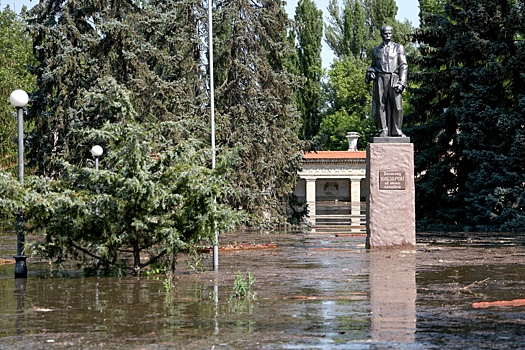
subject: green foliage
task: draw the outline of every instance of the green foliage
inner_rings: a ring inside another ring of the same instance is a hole
[[[204,240],[209,242],[213,240],[215,230],[232,230],[239,215],[223,205],[217,205],[214,198],[220,198],[228,187],[214,172],[204,166],[206,155],[199,151],[198,143],[194,140],[175,148],[166,137],[166,131],[174,126],[164,122],[151,130],[140,124],[109,125],[104,130],[112,135],[100,171],[63,164],[64,176],[57,180],[33,178],[28,186],[33,189],[27,199],[26,216],[34,233],[45,233],[45,242],[36,245],[36,250],[59,263],[73,257],[84,268],[111,273],[118,271],[140,273],[142,269],[152,264],[164,267],[166,271],[174,271],[177,251]]]
[[[371,33],[374,33],[380,30],[381,27],[385,25],[392,25],[395,21],[395,17],[397,13],[398,9],[395,0],[364,0],[367,8],[369,12],[369,16],[371,24]]]
[[[38,169],[38,173],[55,178],[63,176],[62,160],[81,167],[90,164],[89,148],[94,144],[106,145],[109,135],[102,125],[123,123],[153,124],[171,122],[173,127],[165,130],[172,145],[178,147],[189,139],[197,139],[201,148],[209,148],[210,142],[206,46],[202,42],[208,31],[204,21],[207,5],[197,0],[171,1],[81,1],[45,0],[34,7],[30,14],[30,28],[38,61],[38,91],[33,95],[34,105],[28,117],[37,126],[29,135],[27,145],[30,160]],[[290,48],[285,38],[288,19],[279,1],[256,1],[217,2],[214,17],[216,108],[216,129],[218,168],[232,190],[219,200],[233,208],[241,207],[249,211],[252,225],[284,221],[285,211],[281,203],[292,190],[295,183],[296,170],[299,165],[298,115],[293,108],[293,90],[297,85],[296,79],[287,72],[283,65]],[[208,153],[208,166],[212,156]]]
[[[419,0],[420,16],[419,14],[421,26],[423,27],[427,25],[425,25],[427,16],[434,17],[432,16],[443,15],[445,11],[445,4],[449,1],[445,0]]]
[[[197,36],[193,29],[193,24],[184,11],[197,2],[191,0],[180,2],[160,2],[156,1],[138,2],[119,0],[108,2],[45,0],[35,6],[29,14],[29,29],[32,36],[38,65],[35,69],[38,77],[38,89],[33,96],[33,107],[29,111],[28,119],[35,123],[35,130],[28,135],[27,145],[29,158],[38,168],[39,173],[54,176],[60,175],[60,168],[55,167],[55,162],[63,159],[73,164],[85,165],[89,156],[88,150],[96,139],[91,131],[100,129],[106,122],[115,123],[125,120],[135,120],[141,123],[152,123],[166,121],[177,121],[182,124],[172,136],[184,138],[186,132],[198,137],[205,135],[205,118],[199,110],[205,96],[200,96],[197,83],[200,78],[196,74],[200,62],[194,60]]]
[[[214,13],[216,49],[216,131],[218,150],[216,169],[210,170],[210,131],[208,109],[207,47],[201,42],[208,29],[203,21],[207,8],[199,0],[101,1],[42,0],[27,14],[37,62],[33,69],[37,76],[37,88],[33,95],[28,120],[35,125],[27,137],[27,156],[39,176],[28,178],[25,213],[32,233],[45,235],[44,241],[36,244],[33,249],[59,263],[72,258],[89,273],[140,274],[146,267],[172,274],[178,252],[202,241],[211,242],[217,233],[232,230],[242,221],[254,224],[283,221],[286,210],[281,203],[292,190],[300,160],[297,115],[293,108],[293,91],[298,81],[284,69],[284,59],[290,49],[285,39],[287,17],[281,4],[275,1],[257,1],[217,2]],[[96,143],[104,148],[99,171],[95,171],[89,150]],[[10,210],[14,202],[3,205]],[[242,208],[252,214],[246,217]]]
[[[302,117],[302,123],[300,133],[300,137],[304,140],[310,140],[317,134],[321,120],[322,93],[321,84],[323,73],[321,57],[323,30],[323,26],[322,11],[318,10],[315,4],[312,0],[299,0],[296,10],[295,17],[295,30],[297,34],[297,44],[298,70],[300,75],[305,78],[304,84],[300,87],[297,93],[297,105]]]
[[[308,222],[305,222],[305,218],[307,217],[309,210],[308,204],[304,200],[300,200],[299,197],[294,194],[289,196],[288,205],[288,224],[295,225],[304,225],[304,224],[308,225]]]
[[[166,300],[168,304],[171,303],[171,294],[175,285],[173,278],[173,274],[172,272],[168,272],[163,280],[163,284],[164,290],[167,294],[166,296]]]
[[[328,19],[329,23],[326,29],[326,42],[338,58],[343,58],[347,56],[352,56],[364,60],[370,60],[370,54],[373,48],[381,42],[380,31],[381,27],[387,24],[394,27],[394,35],[393,40],[399,42],[406,42],[405,36],[413,30],[410,25],[406,23],[401,23],[395,19],[397,12],[397,8],[395,0],[345,0],[340,8],[337,0],[330,0],[328,8],[329,17]]]
[[[326,29],[326,41],[329,46],[337,57],[353,56],[360,58],[364,58],[366,54],[365,43],[369,38],[370,34],[366,27],[365,14],[365,9],[364,5],[361,1],[351,0],[346,1],[344,6],[341,10],[336,0],[330,0],[328,7],[329,19],[329,24]]]
[[[375,124],[371,118],[363,119],[359,118],[356,114],[349,115],[347,111],[343,109],[325,117],[321,125],[321,129],[318,135],[319,143],[324,150],[340,150],[344,151],[348,150],[348,142],[346,136],[349,130],[358,132],[361,138],[358,141],[358,149],[363,149],[366,145],[369,138],[377,133]]]
[[[325,87],[327,99],[333,112],[344,110],[350,111],[350,113],[355,114],[360,118],[365,118],[370,114],[369,107],[371,103],[371,89],[370,85],[365,84],[364,79],[355,79],[359,76],[366,70],[368,66],[366,62],[351,56],[348,56],[342,59],[337,59],[333,64],[328,74],[329,80]]]
[[[234,290],[232,296],[231,294],[231,299],[238,300],[251,300],[255,299],[256,293],[257,292],[253,292],[252,287],[256,280],[251,274],[252,273],[248,272],[246,278],[237,270],[236,277],[234,283]]]
[[[291,51],[286,36],[288,18],[281,3],[273,0],[243,1],[224,2],[216,4],[222,10],[216,12],[214,31],[218,38],[216,44],[216,112],[218,155],[218,167],[235,190],[226,198],[228,204],[235,208],[243,208],[251,214],[251,225],[274,225],[286,220],[286,197],[292,192],[300,163],[299,116],[294,107],[294,91],[298,80],[284,67]]]
[[[521,6],[515,1],[495,1],[451,0],[445,4],[444,11],[433,15],[425,11],[424,25],[415,38],[420,44],[421,57],[417,61],[421,69],[415,76],[420,84],[413,92],[412,104],[415,110],[408,118],[416,149],[415,167],[418,175],[416,193],[417,215],[419,223],[428,227],[439,225],[458,227],[465,230],[512,230],[521,231],[525,225],[525,184],[523,180],[525,151],[523,144],[525,137],[524,106],[525,86],[522,81],[525,47],[516,39],[523,35],[524,12]],[[430,6],[430,2],[425,1],[425,6]]]
[[[188,260],[187,263],[189,269],[193,272],[200,271],[202,272],[204,269],[204,265],[202,264],[202,260],[203,260],[205,256],[202,254],[198,254],[200,255],[194,255],[192,261]]]
[[[372,119],[368,117],[370,113],[371,99],[371,87],[365,83],[363,77],[367,67],[367,63],[359,59],[352,56],[346,56],[341,59],[336,59],[328,73],[329,80],[325,85],[325,95],[329,106],[330,106],[321,124],[320,130],[316,138],[319,147],[325,150],[348,150],[348,144],[346,134],[350,131],[354,131],[359,132],[360,136],[358,148],[362,149],[365,147],[370,136],[376,134],[376,128]]]
[[[31,46],[31,39],[25,31],[25,25],[22,19],[23,14],[18,15],[7,6],[4,10],[0,12],[0,95],[2,98],[0,105],[0,169],[4,169],[14,174],[16,173],[16,161],[17,149],[16,145],[17,129],[17,122],[15,109],[10,105],[9,98],[11,92],[17,89],[22,89],[29,92],[34,89],[35,77],[28,71],[27,66],[34,63]]]
[[[4,171],[0,171],[0,218],[2,219],[13,218],[18,209],[23,205],[24,192],[24,188],[12,174]]]
[[[289,73],[290,73],[294,76],[300,77],[300,67],[298,53],[296,49],[296,43],[297,33],[292,24],[291,26],[287,31],[286,37],[286,41],[288,46],[293,49],[286,53],[283,57],[283,65]],[[294,88],[298,89],[300,84],[299,84]],[[305,77],[301,77],[303,81]]]

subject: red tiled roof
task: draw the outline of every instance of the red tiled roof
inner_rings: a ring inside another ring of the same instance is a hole
[[[366,151],[318,151],[314,152],[304,152],[303,154],[305,159],[366,159]]]

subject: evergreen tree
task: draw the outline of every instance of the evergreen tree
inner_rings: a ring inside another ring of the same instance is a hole
[[[18,212],[19,208],[21,208],[23,204],[24,188],[13,174],[0,170],[0,198],[2,198],[0,201],[0,220],[13,218],[14,213]],[[14,220],[10,221],[14,223]]]
[[[422,11],[424,27],[418,32],[416,39],[420,44],[421,56],[418,63],[422,69],[416,76],[420,85],[413,93],[414,113],[410,116],[416,149],[416,165],[417,181],[416,196],[418,222],[423,225],[458,225],[463,230],[522,230],[525,225],[525,186],[523,181],[525,149],[524,108],[525,86],[522,81],[525,46],[517,39],[523,35],[524,22],[521,4],[513,0],[497,1],[452,0],[445,5],[443,14],[432,15]]]
[[[65,175],[64,161],[79,166],[91,165],[89,150],[93,144],[100,144],[111,153],[107,123],[116,127],[133,123],[139,126],[172,123],[170,134],[172,146],[183,149],[186,142],[196,139],[209,150],[210,139],[208,105],[207,48],[202,39],[207,36],[207,4],[199,0],[162,0],[140,1],[116,0],[90,1],[44,0],[31,11],[30,27],[39,64],[35,69],[38,77],[38,89],[32,96],[34,104],[29,116],[36,126],[28,141],[28,150],[32,161],[38,165],[39,173],[58,178]],[[286,38],[288,19],[279,0],[262,1],[216,2],[214,12],[215,65],[218,160],[218,170],[232,186],[227,196],[217,200],[236,208],[244,208],[254,214],[252,224],[269,218],[282,220],[285,213],[280,201],[292,191],[299,162],[299,148],[297,115],[293,107],[293,90],[297,85],[297,80],[284,69],[283,62],[290,51]],[[156,153],[167,152],[166,148],[157,144]],[[196,166],[208,165],[196,159]]]
[[[288,72],[284,65],[291,51],[286,35],[289,21],[280,0],[260,0],[256,1],[240,0],[235,2],[225,1],[216,3],[214,34],[217,38],[216,49],[216,100],[217,142],[219,150],[219,168],[235,189],[228,197],[228,203],[235,208],[243,208],[252,214],[253,223],[265,223],[283,220],[285,212],[281,201],[292,192],[295,182],[297,169],[300,164],[298,130],[298,115],[294,107],[294,89],[297,85],[296,78]]]
[[[144,267],[154,264],[168,271],[173,268],[177,251],[201,240],[212,241],[215,229],[232,229],[235,215],[227,207],[215,204],[214,197],[221,201],[222,193],[230,188],[217,172],[209,171],[209,126],[203,106],[206,102],[206,80],[201,68],[201,48],[202,8],[199,1],[154,0],[146,2],[120,0],[95,2],[89,1],[46,0],[35,6],[31,13],[30,28],[39,65],[35,68],[38,78],[29,117],[36,125],[28,140],[29,153],[39,172],[47,177],[29,179],[26,215],[36,233],[45,233],[45,241],[36,248],[58,262],[72,257],[86,266],[108,272],[125,271],[131,256],[131,270],[138,274]],[[99,173],[84,166],[92,166],[89,150],[95,144],[103,145],[105,152]]]
[[[298,66],[300,74],[305,79],[304,83],[299,90],[297,96],[297,105],[302,117],[302,124],[300,132],[300,137],[304,140],[311,140],[318,132],[321,120],[321,108],[322,104],[321,97],[321,81],[323,73],[321,55],[323,31],[323,26],[322,11],[318,10],[315,4],[312,0],[299,0],[296,10],[295,19],[295,23],[297,35],[297,46]]]
[[[202,135],[206,122],[198,115],[200,110],[199,89],[204,84],[197,81],[200,62],[194,60],[199,54],[195,47],[199,40],[194,8],[199,3],[193,0],[179,1],[152,1],[144,3],[121,0],[92,2],[88,0],[73,1],[59,0],[46,0],[35,6],[31,12],[30,29],[33,36],[35,52],[39,63],[35,70],[38,77],[38,90],[31,96],[35,107],[30,110],[29,119],[35,123],[35,128],[28,138],[28,153],[32,162],[38,164],[39,173],[56,176],[61,172],[53,163],[62,159],[78,165],[86,164],[91,145],[102,142],[96,131],[106,122],[115,123],[126,121],[121,113],[121,107],[131,103],[136,112],[134,120],[141,123],[153,123],[166,120],[179,121],[178,137],[182,140],[189,134]],[[129,93],[129,100],[123,93]]]
[[[431,17],[437,15],[443,15],[444,13],[445,4],[447,3],[447,0],[419,0],[420,13],[419,14],[420,22],[424,27],[424,21],[427,17]]]
[[[233,230],[239,215],[224,205],[218,205],[213,198],[219,198],[230,188],[224,179],[208,168],[201,166],[209,157],[198,140],[192,139],[182,145],[173,140],[174,122],[162,122],[154,124],[137,123],[131,120],[125,123],[107,124],[100,130],[110,136],[107,141],[108,149],[102,169],[81,168],[64,162],[64,176],[58,180],[41,177],[29,177],[27,194],[24,200],[26,215],[32,234],[46,233],[43,240],[32,247],[36,252],[59,263],[72,259],[89,274],[140,274],[146,268],[162,269],[168,274],[174,271],[178,251],[185,249],[192,251],[197,243],[212,242],[216,230]]]

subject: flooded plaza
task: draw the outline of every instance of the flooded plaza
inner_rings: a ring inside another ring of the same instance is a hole
[[[218,272],[212,271],[212,257],[206,254],[201,261],[181,255],[171,291],[166,288],[163,277],[81,277],[76,273],[63,271],[64,277],[51,276],[49,265],[28,260],[28,279],[13,279],[13,264],[0,264],[0,349],[327,349],[525,349],[525,306],[473,307],[473,303],[525,299],[525,238],[517,234],[418,234],[416,250],[366,251],[364,236],[327,231],[321,232],[223,234],[220,245],[231,243],[274,243],[268,249],[220,251]],[[245,276],[249,271],[256,280],[252,288],[256,295],[255,300],[236,300],[231,298],[237,271]],[[4,234],[0,239],[0,258],[11,258],[16,248],[14,238]]]

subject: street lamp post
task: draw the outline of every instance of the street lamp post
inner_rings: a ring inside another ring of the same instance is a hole
[[[95,169],[98,173],[99,167],[99,158],[103,153],[103,149],[100,145],[96,145],[91,148],[91,153],[94,158],[95,156]],[[98,198],[96,204],[95,208],[95,212],[97,216],[99,215],[98,200]],[[97,196],[99,192],[98,186],[97,184]]]
[[[209,57],[208,61],[209,69],[209,77],[210,99],[210,113],[211,135],[212,161],[212,170],[215,170],[216,156],[215,122],[214,109],[214,77],[213,54],[213,32],[212,9],[212,0],[208,0],[208,35]],[[218,247],[218,241],[219,237],[216,227],[214,231],[213,254],[213,268],[216,272],[219,266]],[[214,205],[216,200],[214,197]]]
[[[99,168],[99,158],[103,153],[103,149],[101,146],[97,145],[96,145],[91,148],[91,153],[95,159],[95,168],[98,172]]]
[[[23,119],[25,107],[29,100],[27,93],[22,90],[14,90],[10,96],[10,103],[17,109],[18,129],[18,178],[19,182],[23,187],[24,183],[24,126],[23,128],[24,117]],[[15,278],[27,278],[27,266],[26,262],[27,256],[24,255],[24,245],[25,241],[24,230],[24,220],[21,208],[19,208],[17,215],[17,254],[15,257],[15,273],[14,271]]]

